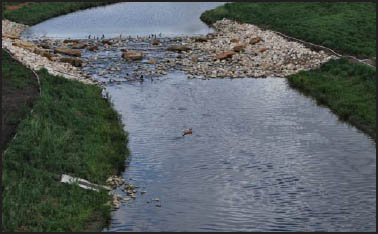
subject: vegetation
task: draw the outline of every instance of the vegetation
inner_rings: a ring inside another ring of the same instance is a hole
[[[5,7],[9,5],[15,5],[15,3],[3,2],[2,5],[3,12],[2,17],[12,21],[28,25],[33,25],[54,17],[61,15],[88,8],[106,5],[113,2],[32,2],[26,5],[24,5],[20,8],[15,10],[9,11],[5,11]]]
[[[110,206],[105,204],[110,198],[106,191],[97,192],[85,190],[75,185],[63,184],[59,182],[61,174],[67,174],[85,179],[98,184],[104,184],[109,175],[117,174],[124,169],[124,161],[128,151],[126,147],[127,139],[118,115],[107,100],[102,100],[101,89],[95,86],[86,85],[76,81],[49,75],[46,70],[39,71],[42,94],[34,103],[33,110],[18,126],[17,137],[9,143],[9,147],[3,156],[2,167],[2,231],[79,231],[88,230],[95,223],[99,224],[95,228],[98,232],[110,215]],[[4,56],[2,77],[8,77],[15,68],[10,69],[7,64],[10,57]],[[24,70],[22,66],[18,65],[17,72]]]
[[[350,63],[347,59],[343,58],[338,60],[333,60],[324,64],[318,69],[311,71],[303,72],[287,77],[291,87],[299,89],[302,92],[315,98],[319,104],[329,106],[341,119],[349,122],[367,133],[376,140],[376,69],[362,64]]]
[[[2,86],[3,84],[2,93],[2,118],[1,141],[1,149],[5,148],[7,143],[11,140],[15,133],[18,124],[31,110],[33,101],[39,96],[38,87],[38,82],[32,71],[21,66],[20,63],[14,60],[2,49]]]
[[[375,62],[376,52],[376,2],[370,2],[276,2],[272,3],[262,2],[228,3],[213,10],[207,11],[201,15],[201,19],[209,24],[221,19],[227,18],[246,23],[256,24],[263,28],[281,32],[293,37],[325,46],[343,53],[371,59]],[[353,124],[374,138],[376,138],[376,69],[365,65],[352,63],[345,59],[329,61],[318,69],[312,71],[302,72],[288,77],[289,84],[294,87],[313,97],[321,104],[329,106],[340,118]]]
[[[245,2],[243,3],[228,3],[213,10],[204,12],[200,18],[205,22],[210,24],[223,18],[233,19],[242,22],[255,24],[265,28],[275,30],[300,39],[318,44],[347,53],[362,57],[376,58],[376,2],[268,2]]]

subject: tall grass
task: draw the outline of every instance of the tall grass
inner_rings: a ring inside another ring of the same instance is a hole
[[[101,98],[101,88],[93,86],[85,85],[79,82],[49,75],[46,70],[41,70],[39,74],[41,79],[42,97],[35,102],[33,113],[20,123],[18,130],[18,136],[9,145],[7,152],[3,155],[2,180],[2,223],[3,231],[84,231],[96,218],[103,224],[110,214],[109,206],[104,204],[109,200],[109,196],[104,190],[99,193],[82,189],[76,186],[63,184],[58,181],[62,173],[90,180],[89,181],[103,185],[108,175],[117,174],[124,168],[125,158],[128,153],[127,147],[127,137],[124,132],[118,116],[108,101]]]

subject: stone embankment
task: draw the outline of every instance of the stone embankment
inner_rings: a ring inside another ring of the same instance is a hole
[[[62,40],[55,40],[47,39],[28,42],[20,40],[18,36],[26,27],[26,26],[3,20],[3,47],[7,48],[12,54],[27,66],[35,70],[44,67],[52,74],[80,80],[86,83],[100,83],[119,82],[131,80],[143,81],[143,79],[162,76],[171,71],[178,70],[184,71],[191,78],[199,78],[206,79],[213,78],[284,77],[302,71],[316,68],[321,64],[335,57],[327,54],[323,51],[316,52],[297,42],[289,41],[275,33],[268,30],[262,30],[254,25],[237,23],[233,21],[224,19],[214,23],[215,32],[202,37],[191,37],[187,36],[170,38],[158,38],[153,35],[146,37],[129,38],[97,39],[74,40],[70,39]]]
[[[39,46],[34,43],[28,42],[20,39],[21,33],[28,28],[28,26],[6,20],[2,20],[2,48],[7,50],[19,61],[24,65],[29,68],[36,71],[42,68],[46,68],[50,74],[62,76],[69,79],[75,79],[83,82],[87,84],[97,84],[98,82],[85,75],[82,70],[64,61],[70,61],[73,59],[66,57],[60,56],[50,52],[46,47]]]

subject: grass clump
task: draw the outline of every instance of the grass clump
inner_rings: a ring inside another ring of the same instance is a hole
[[[206,23],[211,24],[223,18],[227,18],[246,23],[256,24],[264,28],[275,30],[300,39],[322,45],[343,52],[362,57],[376,58],[376,2],[268,2],[245,2],[243,3],[228,3],[213,10],[207,11],[201,15],[201,19]]]
[[[5,11],[5,7],[10,4],[6,2],[2,4],[3,11],[2,18],[4,18],[16,22],[28,25],[33,25],[54,17],[61,15],[67,14],[75,11],[80,10],[86,9],[92,7],[104,6],[113,2],[33,2],[23,6],[16,10],[9,11]]]
[[[351,123],[371,136],[376,140],[376,69],[362,64],[352,63],[343,58],[338,60],[332,60],[324,64],[318,69],[310,71],[305,71],[289,76],[288,81],[291,87],[295,88],[315,98],[319,104],[326,105],[342,119]]]
[[[110,215],[110,207],[105,204],[110,198],[106,191],[97,192],[85,190],[73,185],[59,183],[61,173],[67,174],[85,179],[98,184],[104,184],[109,175],[118,174],[124,169],[124,161],[128,151],[126,147],[127,139],[118,115],[107,100],[102,99],[100,87],[86,85],[76,81],[49,75],[47,71],[43,69],[39,73],[41,81],[42,97],[35,101],[33,111],[19,124],[17,137],[10,143],[7,152],[3,155],[2,180],[2,223],[3,231],[85,231],[95,221],[103,224]]]

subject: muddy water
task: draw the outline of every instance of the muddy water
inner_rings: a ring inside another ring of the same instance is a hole
[[[270,78],[264,79],[214,79],[210,80],[188,79],[183,73],[173,72],[164,77],[140,82],[126,81],[118,85],[110,85],[107,89],[117,110],[121,114],[130,138],[129,146],[131,153],[123,178],[139,186],[137,198],[129,201],[113,212],[110,226],[103,231],[376,231],[376,143],[354,128],[339,121],[327,108],[319,107],[310,99],[289,88],[285,79]],[[83,38],[88,34],[118,35],[122,33],[138,35],[163,32],[167,34],[187,34],[206,33],[207,27],[203,25],[191,31],[185,24],[197,20],[201,12],[214,6],[209,3],[190,3],[183,8],[171,3],[155,3],[163,5],[147,5],[152,3],[122,3],[59,17],[33,27],[35,35],[41,36],[40,32],[59,38]],[[193,134],[182,137],[182,130],[193,128]],[[128,4],[134,4],[137,13],[127,12]],[[105,67],[118,60],[103,61]],[[152,20],[155,16],[160,21],[156,26]],[[129,21],[124,21],[119,18],[129,17]],[[103,25],[99,19],[106,19]],[[72,25],[64,30],[67,24]],[[140,194],[145,189],[145,195]]]

